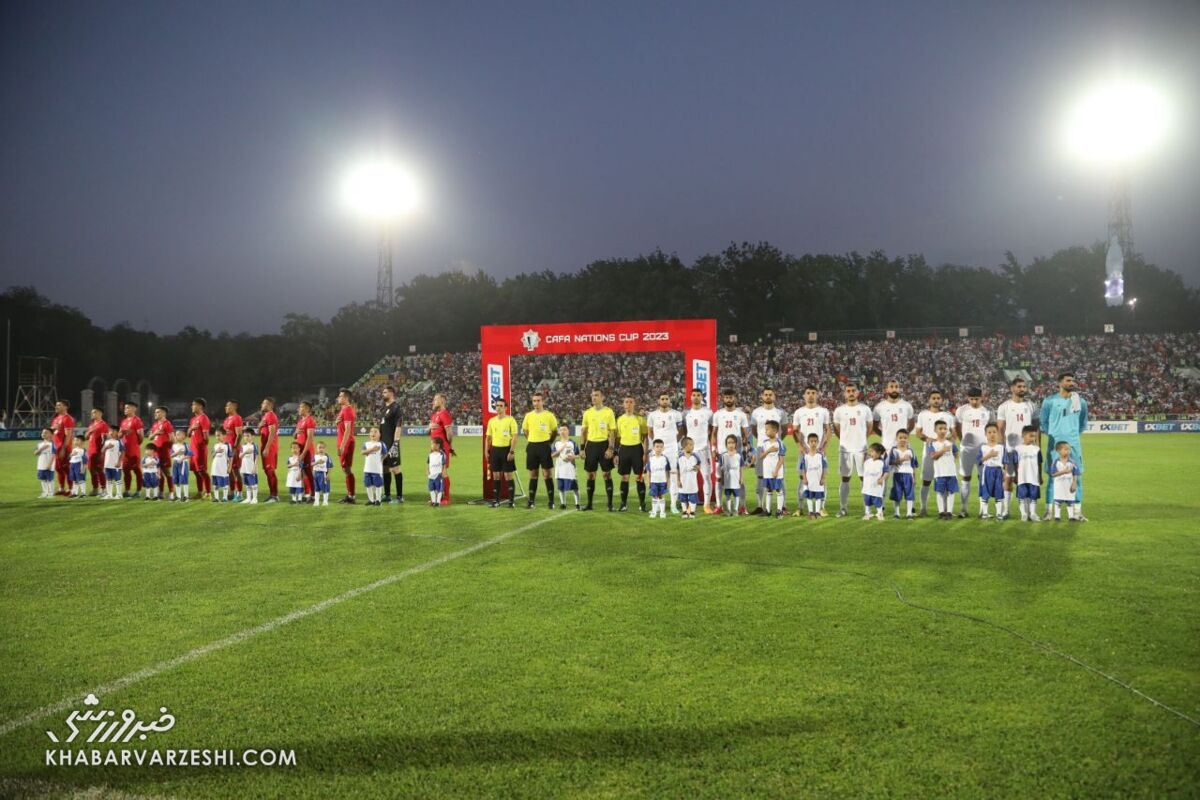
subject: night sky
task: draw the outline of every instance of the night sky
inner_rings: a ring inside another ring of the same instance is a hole
[[[121,320],[167,333],[190,324],[214,330],[272,332],[289,310],[327,317],[343,304],[374,297],[375,232],[346,216],[334,201],[337,178],[356,157],[386,149],[412,165],[424,188],[424,205],[397,233],[397,283],[412,274],[468,265],[500,277],[527,270],[575,271],[593,260],[664,248],[688,260],[737,240],[768,240],[793,253],[883,249],[892,255],[923,252],[930,262],[994,266],[1010,248],[1023,260],[1105,237],[1107,177],[1063,156],[1055,133],[1064,103],[1084,84],[1114,66],[1152,75],[1169,86],[1179,112],[1173,139],[1133,176],[1134,241],[1148,259],[1200,285],[1200,3],[867,3],[305,3],[247,2],[4,3],[0,11],[0,285],[29,284],[107,325]]]

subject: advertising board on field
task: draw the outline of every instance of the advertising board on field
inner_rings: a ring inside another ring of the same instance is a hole
[[[1132,434],[1138,432],[1138,422],[1130,420],[1093,420],[1088,422],[1087,433],[1114,434]]]
[[[1200,420],[1163,420],[1165,421],[1143,422],[1137,423],[1138,433],[1200,433]]]

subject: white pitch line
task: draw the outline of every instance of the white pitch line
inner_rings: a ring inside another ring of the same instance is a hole
[[[76,706],[89,694],[100,696],[108,695],[218,651],[318,613],[364,594],[424,572],[453,560],[469,555],[497,544],[509,538],[561,517],[561,515],[544,517],[506,533],[459,550],[454,551],[309,606],[235,633],[172,658],[142,669],[111,682],[79,693],[0,724],[0,737],[47,717],[60,713]]]

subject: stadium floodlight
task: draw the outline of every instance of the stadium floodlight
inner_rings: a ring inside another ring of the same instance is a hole
[[[419,195],[416,182],[412,174],[400,164],[389,159],[373,159],[357,164],[345,174],[341,187],[341,200],[348,210],[366,220],[376,224],[393,222],[414,210],[418,203]]]
[[[394,304],[392,256],[392,228],[399,219],[410,214],[420,204],[417,182],[410,171],[395,161],[387,158],[376,158],[361,162],[349,169],[342,180],[340,191],[341,202],[349,212],[378,228],[379,238],[376,300],[382,307],[391,308]]]
[[[1170,127],[1170,104],[1164,91],[1148,82],[1126,78],[1117,78],[1098,83],[1080,95],[1067,111],[1063,132],[1065,146],[1074,156],[1109,166],[1126,165],[1152,152],[1164,139]]]

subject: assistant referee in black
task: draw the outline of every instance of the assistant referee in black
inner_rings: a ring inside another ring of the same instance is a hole
[[[538,470],[540,469],[546,481],[550,509],[554,508],[554,487],[552,477],[553,459],[551,449],[551,443],[556,433],[558,425],[555,415],[543,407],[544,399],[540,392],[531,395],[532,410],[526,413],[522,421],[521,430],[527,439],[526,456],[526,467],[529,471],[529,496],[527,508],[534,508],[538,483]]]

